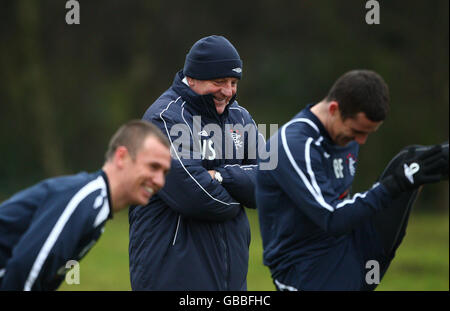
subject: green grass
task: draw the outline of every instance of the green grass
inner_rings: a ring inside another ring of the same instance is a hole
[[[449,219],[448,214],[433,215],[427,214],[413,214],[410,218],[406,236],[378,289],[387,291],[390,290],[449,290]]]
[[[406,236],[396,255],[378,290],[449,290],[449,219],[448,214],[424,214],[416,213],[411,216]],[[98,290],[107,291],[112,290],[127,291],[131,289],[130,285],[128,267],[128,225],[127,212],[124,211],[115,215],[114,219],[107,223],[105,232],[99,241],[80,263],[80,284],[69,285],[64,282],[58,290]],[[272,291],[274,288],[268,268],[262,265],[262,245],[256,211],[248,210],[248,214],[251,226],[252,238],[250,249],[250,254],[248,278],[248,291]]]

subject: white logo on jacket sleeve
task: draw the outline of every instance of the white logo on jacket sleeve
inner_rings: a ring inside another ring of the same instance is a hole
[[[409,165],[409,166],[406,164],[404,164],[404,173],[407,178],[411,184],[414,184],[414,180],[413,175],[417,173],[420,169],[420,167],[418,163],[414,162]]]

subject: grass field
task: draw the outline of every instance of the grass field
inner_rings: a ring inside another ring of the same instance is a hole
[[[416,213],[411,216],[406,236],[398,251],[395,259],[377,290],[402,290],[406,291],[415,290],[449,290],[449,214],[422,214]],[[114,219],[107,224],[105,232],[99,241],[90,252],[80,263],[80,285],[63,283],[59,290],[69,290],[73,291],[84,290],[89,291],[93,290],[106,291],[112,290],[127,291],[131,289],[130,285],[128,267],[128,224],[127,211],[115,215]],[[248,278],[248,291],[270,291],[274,290],[269,271],[262,263],[262,244],[260,236],[256,211],[249,210],[248,214],[252,232]]]

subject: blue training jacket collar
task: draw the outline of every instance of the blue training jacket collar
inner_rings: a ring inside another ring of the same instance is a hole
[[[113,217],[113,208],[112,204],[113,204],[111,197],[110,189],[109,180],[106,173],[105,173],[102,168],[100,171],[100,175],[102,176],[105,181],[107,192],[107,197],[110,211],[109,212],[108,219],[112,219]]]
[[[334,143],[329,134],[322,123],[314,113],[312,113],[310,109],[316,104],[314,103],[312,103],[307,105],[303,112],[306,116],[309,119],[317,126],[320,132],[320,136],[321,135],[332,144],[334,144]]]
[[[229,103],[226,107],[224,111],[221,115],[218,114],[211,94],[204,95],[200,95],[196,93],[187,85],[181,80],[185,77],[182,70],[178,71],[176,74],[172,86],[172,88],[176,93],[180,95],[182,99],[186,102],[185,106],[188,106],[193,114],[198,115],[202,115],[211,118],[215,119],[220,122],[224,121],[228,117],[229,109],[230,105],[235,101],[236,95],[231,98]]]

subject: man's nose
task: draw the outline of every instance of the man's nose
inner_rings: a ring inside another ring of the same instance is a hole
[[[231,97],[233,94],[233,88],[231,84],[231,82],[224,84],[221,90],[222,94],[228,97]]]

